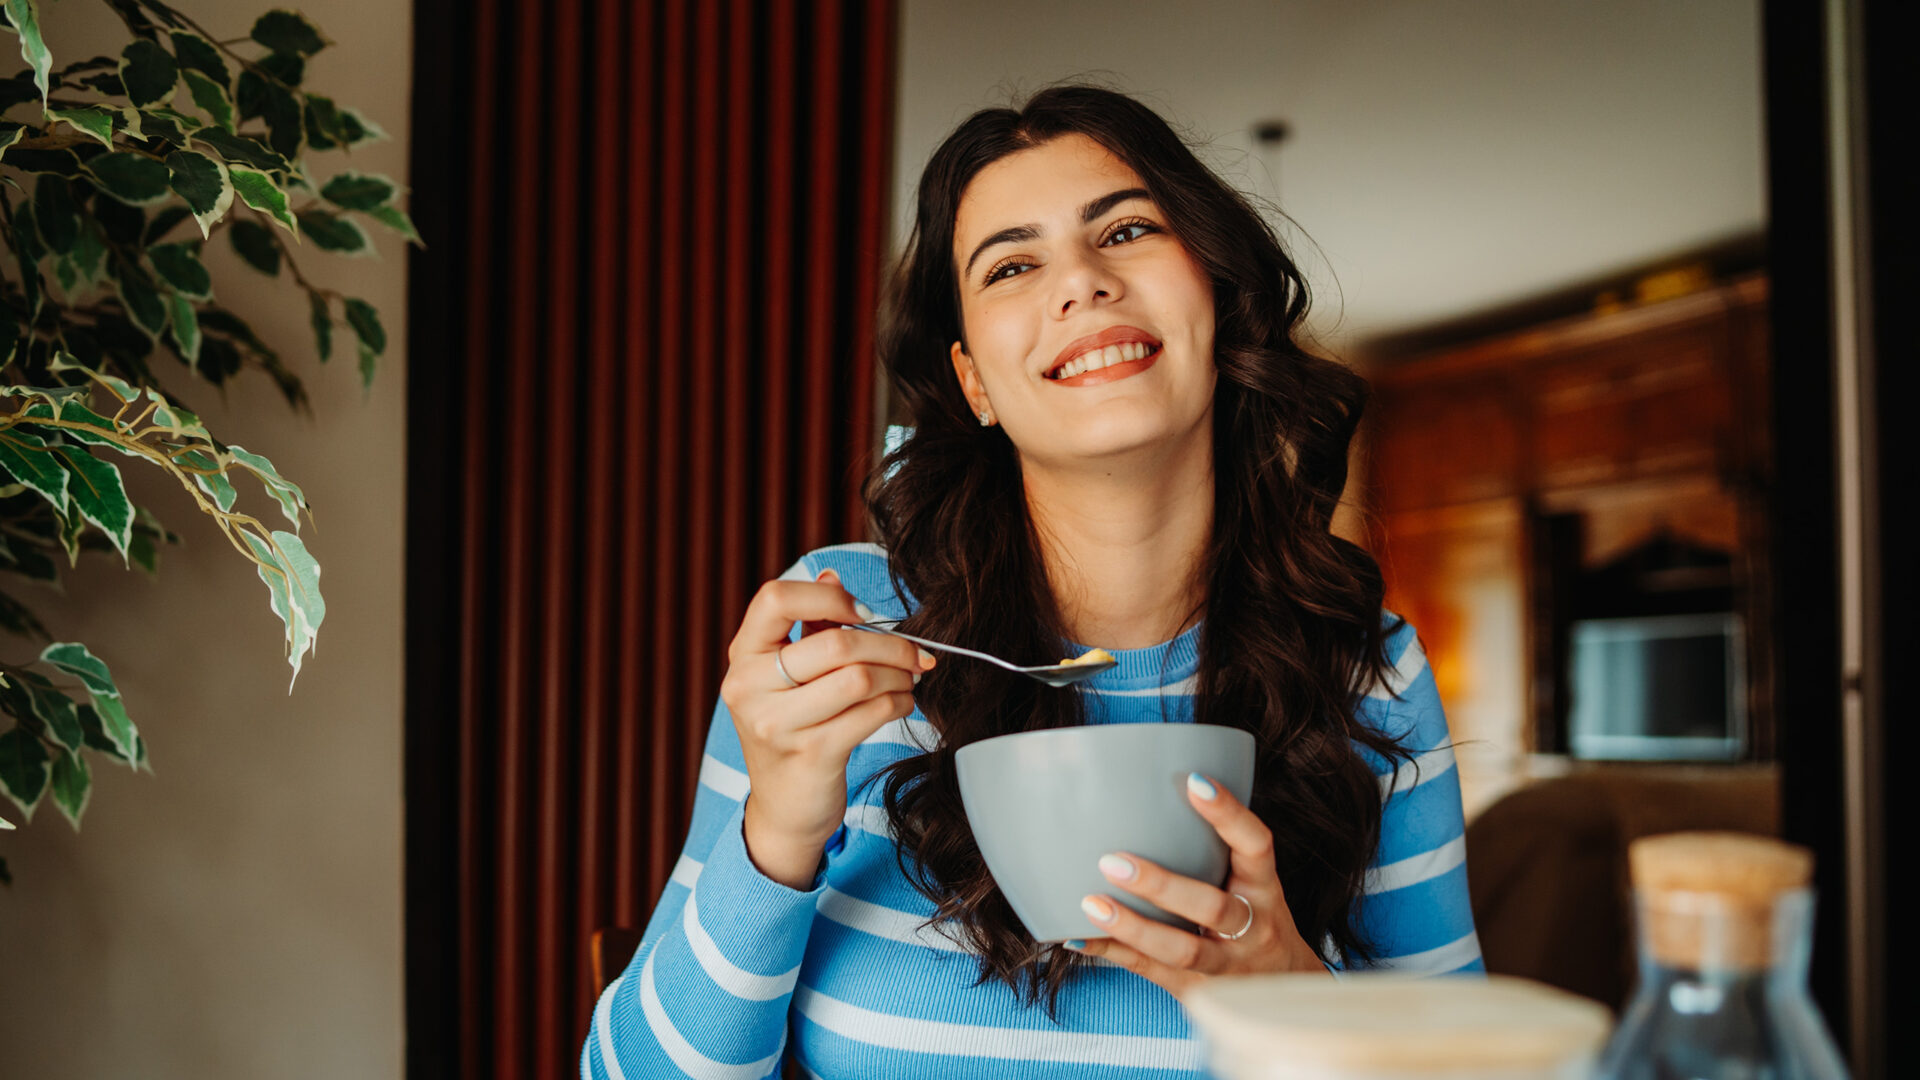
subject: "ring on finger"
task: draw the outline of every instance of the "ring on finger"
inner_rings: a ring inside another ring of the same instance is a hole
[[[1246,923],[1233,933],[1225,933],[1216,929],[1212,932],[1222,940],[1237,940],[1241,938],[1252,928],[1254,921],[1254,914],[1253,907],[1248,899],[1237,893],[1228,894],[1246,907],[1247,913]]]
[[[800,681],[794,679],[784,666],[781,655],[786,645],[782,645],[774,654],[774,662],[779,675],[788,683],[790,688],[797,688],[801,685]]]

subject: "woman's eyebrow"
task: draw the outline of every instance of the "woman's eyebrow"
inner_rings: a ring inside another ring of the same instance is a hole
[[[970,276],[972,267],[984,250],[996,244],[1010,242],[1021,242],[1036,239],[1041,235],[1040,227],[1034,223],[1003,229],[988,236],[975,248],[966,265],[963,276]],[[1091,201],[1081,208],[1080,215],[1082,223],[1090,223],[1111,210],[1120,203],[1133,199],[1151,199],[1150,193],[1142,188],[1128,188],[1114,191]]]

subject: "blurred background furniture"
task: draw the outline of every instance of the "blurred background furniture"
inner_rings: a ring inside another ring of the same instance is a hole
[[[1626,847],[1637,837],[1683,830],[1724,830],[1774,836],[1780,831],[1778,769],[1767,765],[1608,765],[1586,766],[1569,775],[1520,787],[1491,805],[1470,824],[1467,834],[1467,866],[1473,913],[1488,971],[1528,977],[1595,999],[1619,1012],[1634,982],[1635,964]]]

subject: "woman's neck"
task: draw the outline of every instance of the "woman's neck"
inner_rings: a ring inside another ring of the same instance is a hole
[[[1177,635],[1199,615],[1206,584],[1200,571],[1211,535],[1215,496],[1210,440],[1203,437],[1151,464],[1064,473],[1023,465],[1024,490],[1052,587],[1070,640],[1086,645],[1129,650],[1154,645]]]

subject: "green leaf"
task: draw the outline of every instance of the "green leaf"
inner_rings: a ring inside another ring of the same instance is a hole
[[[81,447],[64,446],[51,449],[72,475],[68,485],[69,495],[81,514],[105,533],[125,559],[134,513],[118,466],[100,459]]]
[[[29,698],[32,712],[40,721],[44,729],[43,733],[68,750],[77,750],[84,744],[84,733],[77,715],[75,701],[43,679],[25,673],[18,679],[22,689]]]
[[[317,27],[298,12],[282,9],[274,9],[260,16],[251,30],[252,39],[275,52],[293,53],[303,56],[310,56],[321,50],[326,44]]]
[[[376,309],[364,300],[348,297],[345,301],[346,318],[362,342],[376,354],[383,354],[387,344],[386,334],[380,323]]]
[[[212,288],[210,274],[199,257],[197,243],[168,243],[152,246],[148,251],[149,257],[161,278],[177,292],[195,299],[209,299]]]
[[[91,708],[81,705],[78,712],[87,735],[88,745],[108,752],[130,763],[138,762],[138,733],[126,712],[121,698],[112,696],[93,696]],[[88,727],[89,723],[98,724],[98,735]],[[96,746],[96,738],[107,745]]]
[[[347,141],[347,131],[342,117],[332,99],[321,95],[307,94],[304,109],[304,122],[309,144],[315,149],[321,150],[334,148]]]
[[[166,160],[172,189],[185,201],[199,226],[204,239],[210,235],[211,224],[221,219],[232,205],[234,190],[225,165],[217,159],[195,151],[182,150],[169,154]]]
[[[321,187],[320,196],[347,210],[370,211],[389,202],[397,192],[397,186],[390,178],[377,174],[364,174],[348,170],[331,178]]]
[[[91,781],[88,767],[77,751],[70,751],[59,755],[53,761],[51,781],[51,794],[55,804],[69,820],[75,830],[79,830],[81,817],[90,799]]]
[[[117,428],[113,422],[95,413],[75,397],[61,401],[58,414],[47,402],[37,402],[27,408],[23,414],[28,417],[50,419],[57,418],[67,422],[91,424],[105,431],[113,431]],[[111,439],[80,428],[58,428],[64,437],[91,445],[109,446],[128,456],[141,456],[120,446]]]
[[[323,251],[350,254],[372,254],[373,250],[367,236],[357,223],[342,215],[315,209],[303,209],[295,214],[300,223],[302,235]]]
[[[142,107],[163,103],[171,97],[179,81],[179,70],[173,55],[154,41],[138,37],[123,50],[119,67],[119,75],[127,96],[134,106]]]
[[[140,152],[120,151],[96,156],[86,163],[86,169],[99,183],[103,191],[119,201],[132,206],[152,204],[166,199],[170,193],[170,173],[166,164]]]
[[[233,103],[224,83],[216,82],[198,70],[189,68],[182,71],[181,75],[196,106],[206,113],[213,123],[229,132],[233,132],[235,125],[235,112]]]
[[[0,735],[0,787],[21,809],[30,822],[36,804],[46,789],[49,778],[49,761],[47,752],[40,740],[23,726],[17,726]]]
[[[97,223],[88,221],[79,229],[72,252],[73,261],[85,280],[90,284],[99,282],[102,265],[106,251],[105,243]]]
[[[174,54],[181,69],[196,71],[222,88],[231,85],[232,80],[225,62],[218,49],[203,36],[183,30],[172,30],[170,34],[174,47]]]
[[[229,171],[235,192],[248,206],[264,212],[294,235],[297,241],[300,234],[296,218],[289,212],[286,194],[265,174],[243,165],[230,164]]]
[[[319,358],[324,363],[329,359],[331,350],[332,324],[328,302],[321,292],[314,290],[309,292],[311,324],[316,337]]]
[[[113,147],[114,113],[101,106],[84,106],[73,108],[49,108],[45,111],[49,117],[66,123],[97,139],[108,147]]]
[[[68,472],[48,448],[45,440],[35,435],[15,429],[0,429],[0,474],[19,482],[38,493],[60,512],[64,512],[68,499]]]
[[[165,299],[171,315],[171,328],[180,352],[189,365],[197,370],[203,345],[203,337],[198,324],[197,313],[192,300],[188,297],[176,292],[168,292]]]
[[[34,82],[44,103],[48,90],[52,59],[42,37],[36,0],[6,0],[5,13],[7,20],[20,35],[22,56],[34,73]]]
[[[297,532],[301,523],[299,510],[308,506],[303,491],[294,483],[283,478],[268,459],[236,445],[228,446],[228,451],[235,460],[257,476],[266,490],[280,505],[284,516],[291,522]]]
[[[347,137],[344,141],[348,147],[369,141],[389,141],[392,137],[378,125],[357,110],[350,107],[338,107],[342,126],[345,130]]]
[[[92,652],[88,646],[80,642],[56,642],[45,647],[38,659],[79,679],[90,695],[95,697],[104,696],[116,698],[122,696],[107,664]]]
[[[278,276],[282,255],[269,229],[252,220],[236,219],[229,228],[230,242],[234,250],[249,264],[261,272],[270,276]]]
[[[121,299],[133,321],[149,338],[157,339],[167,326],[167,309],[154,283],[138,266],[125,265],[118,268],[115,283]]]
[[[5,152],[27,134],[28,130],[25,125],[9,122],[0,122],[0,160],[4,159]],[[0,86],[10,85],[13,80],[0,80]]]
[[[307,551],[299,537],[292,533],[276,530],[271,534],[279,552],[250,530],[241,533],[263,564],[258,569],[262,580],[269,586],[272,608],[286,626],[289,660],[296,680],[303,656],[310,651],[325,614],[325,605],[319,590],[320,567]]]
[[[220,471],[218,462],[206,452],[196,450],[179,455],[177,460],[185,467],[196,470],[210,470],[204,473],[196,472],[191,474],[197,485],[214,500],[221,511],[230,511],[237,500],[237,492],[226,475]]]
[[[193,137],[214,149],[230,164],[245,164],[262,171],[274,173],[292,173],[291,162],[252,135],[237,135],[217,127],[207,127],[195,132]]]
[[[424,248],[424,244],[409,216],[398,208],[388,205],[375,208],[367,212],[370,217],[403,237],[408,241]]]
[[[42,176],[35,182],[34,199],[34,219],[41,237],[51,251],[63,254],[71,252],[78,237],[80,219],[68,180],[57,176]]]
[[[272,52],[257,61],[258,66],[269,76],[287,88],[297,88],[302,82],[305,72],[305,59],[297,53],[285,52]]]
[[[263,117],[267,126],[266,142],[274,151],[290,160],[297,158],[305,141],[301,104],[288,89],[251,71],[242,72],[239,87],[242,119],[254,114]]]
[[[79,704],[75,710],[83,728],[85,746],[108,754],[131,765],[131,759],[127,758],[108,732],[108,721],[90,704]]]

